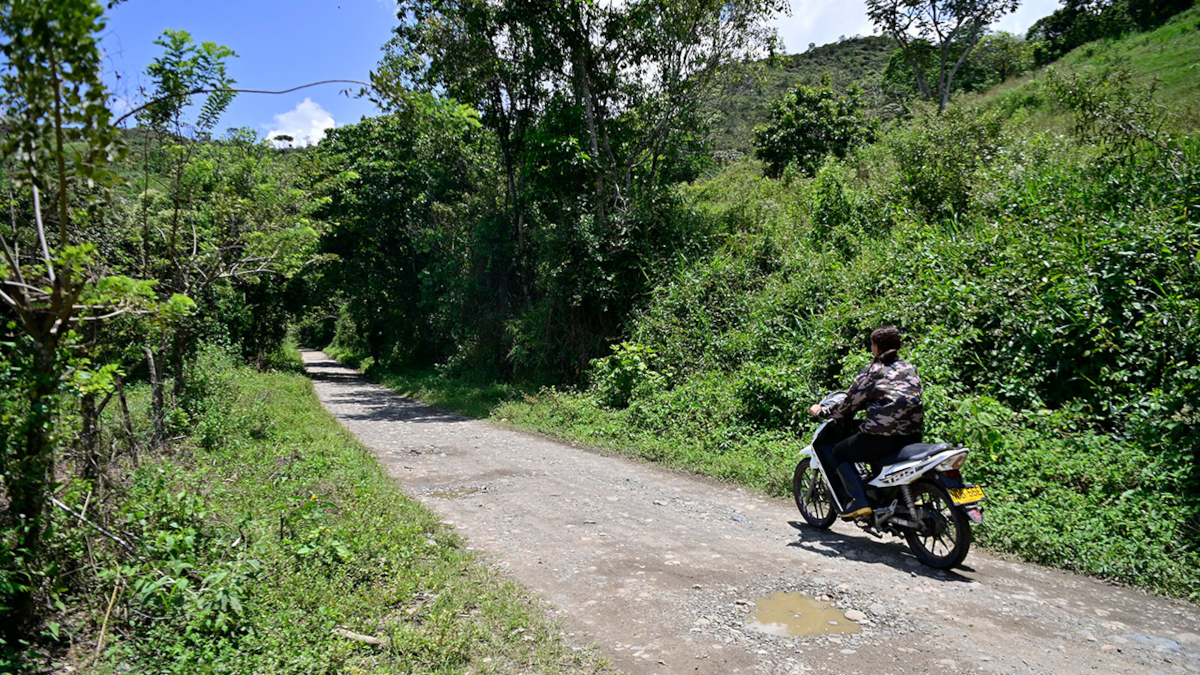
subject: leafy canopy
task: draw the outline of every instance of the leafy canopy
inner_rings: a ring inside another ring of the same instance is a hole
[[[768,175],[778,178],[787,166],[794,164],[807,175],[813,175],[828,154],[844,159],[848,150],[856,143],[870,141],[874,131],[874,121],[865,113],[862,90],[855,86],[842,93],[834,91],[826,80],[820,87],[800,86],[773,104],[770,122],[755,130],[754,143],[756,156],[765,162]]]

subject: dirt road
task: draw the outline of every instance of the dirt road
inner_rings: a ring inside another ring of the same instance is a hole
[[[440,411],[390,392],[318,352],[305,351],[304,358],[320,399],[378,458],[409,494],[417,497],[465,535],[469,543],[547,599],[577,644],[595,643],[620,669],[633,673],[1200,673],[1200,613],[1194,605],[1164,600],[1088,578],[1000,559],[975,549],[956,573],[939,573],[919,565],[899,539],[876,540],[845,524],[823,533],[803,525],[792,503],[652,465],[618,458]],[[781,591],[797,591],[833,604],[846,615],[827,630],[861,629],[854,634],[780,638],[754,629],[746,620],[762,597]]]

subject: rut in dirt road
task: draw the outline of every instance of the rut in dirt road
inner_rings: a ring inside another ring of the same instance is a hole
[[[957,572],[941,573],[921,566],[898,539],[875,540],[847,524],[823,532],[802,525],[794,504],[649,464],[614,457],[437,410],[391,392],[316,351],[304,351],[304,360],[322,403],[375,454],[391,476],[463,534],[470,545],[547,599],[576,644],[595,643],[618,668],[631,673],[1200,673],[1200,614],[1195,606],[1032,565],[1002,561],[975,549]],[[759,600],[783,591],[798,591],[839,611],[827,635],[787,638],[747,620]],[[841,634],[852,620],[859,632]]]

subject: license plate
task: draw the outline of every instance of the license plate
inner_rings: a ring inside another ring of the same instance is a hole
[[[967,488],[957,489],[952,489],[949,491],[953,502],[956,504],[965,504],[978,502],[984,500],[984,494],[981,486],[972,486]]]

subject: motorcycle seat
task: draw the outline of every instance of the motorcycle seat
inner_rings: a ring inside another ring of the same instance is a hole
[[[878,463],[882,465],[889,465],[907,461],[920,460],[939,453],[954,448],[953,444],[947,443],[938,443],[934,444],[926,443],[916,443],[905,446],[898,451],[890,454],[881,459]]]

